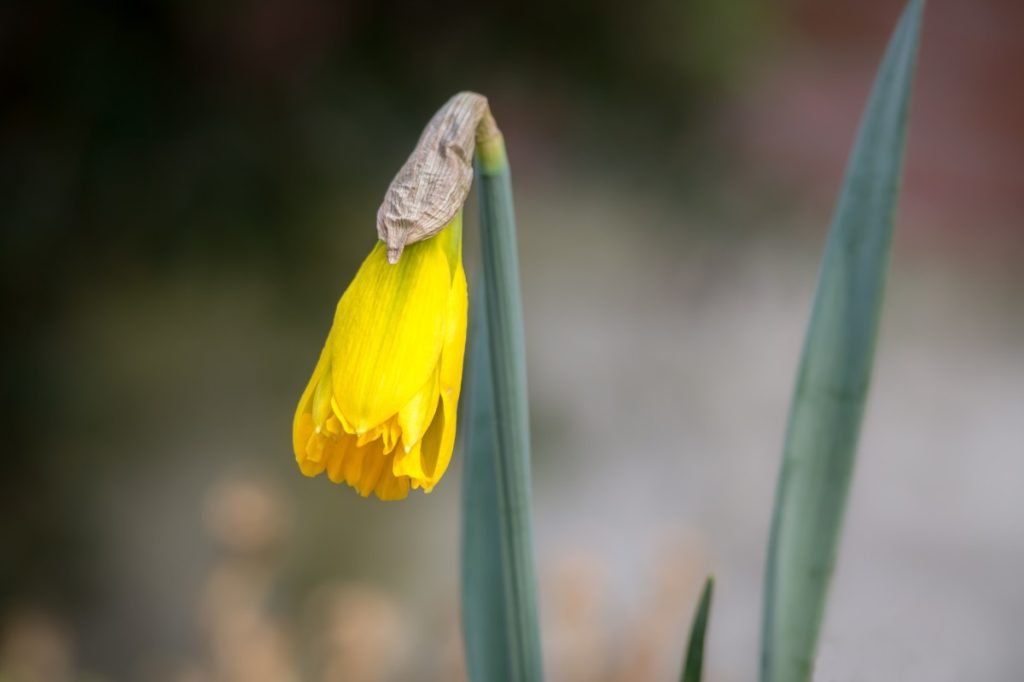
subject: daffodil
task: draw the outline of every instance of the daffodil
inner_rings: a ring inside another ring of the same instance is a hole
[[[461,208],[441,230],[428,238],[407,245],[389,262],[388,244],[378,241],[338,303],[333,323],[312,376],[298,404],[293,423],[293,445],[299,468],[307,477],[325,473],[335,483],[345,482],[366,498],[371,492],[384,501],[406,498],[410,487],[430,492],[446,471],[453,452],[467,328],[467,285],[462,263],[462,223]]]

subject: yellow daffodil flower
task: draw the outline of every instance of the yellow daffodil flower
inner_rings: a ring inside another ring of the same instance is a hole
[[[313,477],[325,472],[332,482],[349,484],[365,497],[372,492],[383,501],[406,498],[410,486],[429,493],[442,477],[451,459],[455,439],[457,406],[461,386],[467,322],[467,285],[462,263],[461,209],[438,234],[405,247],[397,263],[389,264],[386,242],[378,242],[341,298],[328,337],[310,381],[299,402],[293,422],[293,445],[301,473]]]

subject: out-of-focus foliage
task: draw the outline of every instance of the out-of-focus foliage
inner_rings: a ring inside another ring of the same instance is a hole
[[[706,634],[714,586],[714,577],[710,575],[705,582],[691,628],[684,663],[681,682],[701,682],[703,678],[703,666]]]

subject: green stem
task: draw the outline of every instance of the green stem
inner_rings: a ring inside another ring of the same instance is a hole
[[[477,371],[490,368],[493,404],[493,473],[496,495],[491,498],[497,506],[497,527],[492,530],[499,537],[504,600],[502,636],[507,648],[508,667],[502,679],[529,682],[538,682],[543,679],[542,671],[532,536],[529,426],[524,342],[511,178],[503,141],[499,133],[477,144],[476,162],[481,218],[481,248],[486,321],[487,362],[477,362]],[[471,574],[469,583],[464,579],[464,590],[493,584],[497,578]],[[464,563],[469,559],[468,552],[477,550],[482,531],[468,527],[474,535],[467,534]],[[481,634],[471,632],[467,623],[467,653],[472,661],[482,643],[473,640]],[[467,495],[465,513],[479,513],[480,498]],[[486,596],[466,593],[465,600],[487,600]],[[475,470],[486,476],[486,467]],[[480,606],[466,605],[472,610]]]
[[[468,366],[469,384],[464,398],[466,406],[463,413],[465,441],[463,453],[462,619],[468,677],[473,682],[499,681],[509,679],[511,669],[508,630],[508,609],[505,596],[506,573],[502,564],[502,540],[496,469],[497,440],[493,382],[486,319],[486,303],[481,284],[472,300],[474,313],[470,338],[471,349]]]

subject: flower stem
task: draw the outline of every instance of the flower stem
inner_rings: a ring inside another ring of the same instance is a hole
[[[477,326],[475,344],[486,344],[474,350],[473,375],[486,372],[490,377],[475,377],[471,390],[470,420],[473,430],[467,449],[467,477],[464,500],[465,526],[463,565],[464,625],[471,680],[498,679],[533,682],[542,680],[542,672],[532,535],[529,426],[523,327],[511,178],[503,141],[491,118],[485,135],[478,135],[476,159],[481,226],[483,296],[478,296],[486,324]],[[495,606],[493,589],[501,585],[502,604]],[[493,561],[495,539],[501,562]]]
[[[466,389],[465,429],[462,529],[462,623],[464,634],[468,679],[474,682],[508,679],[511,670],[508,607],[506,603],[506,571],[504,567],[496,469],[497,440],[493,382],[486,319],[486,301],[481,283],[470,304],[475,307],[471,330],[468,369],[469,384]]]

